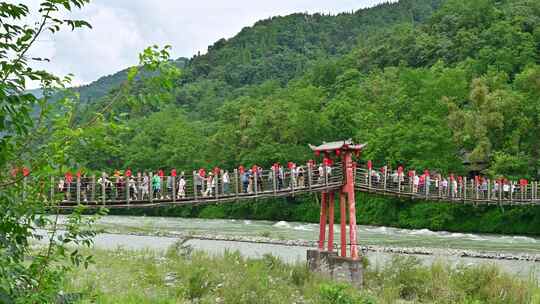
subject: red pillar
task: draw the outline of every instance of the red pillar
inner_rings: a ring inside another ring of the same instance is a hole
[[[347,194],[349,206],[349,235],[351,255],[352,259],[358,259],[357,244],[357,238],[355,208],[355,199],[354,180],[352,158],[351,152],[347,151],[344,155],[343,159],[345,168],[345,182],[344,189]]]
[[[327,201],[327,193],[322,191],[321,196],[321,201],[320,222],[320,227],[319,246],[319,250],[322,251],[324,250],[324,246],[326,230],[326,215]]]
[[[334,216],[335,198],[334,200],[335,194],[332,190],[329,194],[329,200],[328,204],[329,208],[328,216],[329,220],[329,225],[328,242],[327,249],[329,252],[333,252],[334,248]]]
[[[340,224],[341,231],[340,229],[341,247],[341,255],[342,257],[346,257],[347,253],[346,252],[347,245],[346,226],[346,221],[347,217],[346,212],[346,208],[345,193],[342,191],[340,191],[340,218],[341,226]]]

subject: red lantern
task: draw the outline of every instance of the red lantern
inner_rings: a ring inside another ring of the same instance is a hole
[[[30,173],[30,170],[28,168],[24,167],[23,168],[22,170],[23,176],[27,177]]]
[[[125,173],[125,174],[127,177],[131,177],[132,175],[132,171],[128,168]]]
[[[335,155],[338,156],[339,156],[341,151],[338,149],[336,150],[335,151]]]
[[[171,171],[171,175],[172,177],[176,177],[177,176],[177,172],[175,168],[174,167]]]
[[[199,176],[204,177],[206,176],[206,172],[204,168],[200,168],[202,169],[199,169]]]
[[[244,174],[245,170],[244,166],[240,165],[238,169],[240,174]]]
[[[368,160],[367,164],[368,170],[372,170],[372,161],[370,160]]]
[[[67,171],[65,175],[65,178],[68,183],[71,183],[73,178],[72,173],[69,171]]]

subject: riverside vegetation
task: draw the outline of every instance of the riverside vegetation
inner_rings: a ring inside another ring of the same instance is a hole
[[[343,284],[336,283],[308,271],[305,263],[289,265],[270,255],[257,259],[244,258],[237,252],[227,252],[218,256],[210,256],[203,252],[195,252],[182,244],[172,247],[165,253],[150,251],[133,251],[121,249],[110,251],[93,250],[96,262],[87,270],[75,273],[65,281],[64,292],[81,303],[282,303],[361,304],[389,303],[428,303],[501,304],[540,303],[540,289],[534,280],[522,280],[504,273],[494,266],[450,266],[442,262],[436,262],[430,266],[424,266],[414,257],[395,257],[385,266],[368,266],[365,276],[366,287],[360,291]]]
[[[124,84],[129,71],[102,78],[93,84],[75,89],[82,98],[76,101],[76,121],[92,121],[91,114],[105,107],[109,110],[102,116],[116,123],[114,128],[105,123],[87,127],[71,150],[73,169],[112,171],[129,167],[135,171],[175,168],[179,171],[220,166],[230,169],[241,164],[248,167],[257,164],[267,168],[275,162],[304,162],[311,154],[307,144],[349,138],[370,144],[361,159],[372,159],[376,167],[387,164],[395,168],[400,164],[422,171],[426,168],[444,173],[467,174],[468,170],[478,171],[492,178],[539,178],[540,156],[540,2],[533,0],[404,0],[358,11],[336,15],[296,14],[263,20],[245,28],[233,38],[216,41],[204,55],[167,61],[166,55],[160,63],[150,61],[153,72],[140,74],[129,87]],[[479,207],[418,203],[388,199],[361,197],[358,222],[367,224],[477,232],[539,234],[540,207]],[[314,221],[317,207],[306,199],[297,204],[278,202],[219,207],[148,210],[148,214]]]

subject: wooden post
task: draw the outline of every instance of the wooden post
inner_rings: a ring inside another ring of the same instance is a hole
[[[467,197],[467,177],[464,177],[463,180],[464,189],[463,190],[463,200],[465,201]]]
[[[272,171],[273,177],[273,191],[275,197],[277,193],[277,181],[278,175],[276,174],[276,170],[273,169]]]
[[[293,197],[295,192],[295,187],[296,177],[294,172],[293,169],[290,169],[290,183],[291,193]],[[294,170],[296,170],[295,168]]]
[[[328,208],[329,206],[328,213],[329,224],[328,233],[328,242],[327,249],[329,252],[333,252],[334,236],[334,210],[335,204],[334,195],[336,194],[332,190],[329,194]]]
[[[487,195],[487,200],[490,201],[491,199],[491,182],[488,178],[487,183],[488,188]]]
[[[96,181],[95,174],[93,174],[91,178],[91,188],[92,186],[91,193],[91,197],[90,201],[93,202],[97,201],[95,196],[96,194]]]
[[[198,177],[196,171],[193,171],[192,174],[193,178],[192,182],[193,186],[193,189],[195,201],[199,200],[198,199],[198,194],[197,183]],[[202,190],[202,187],[201,188]]]
[[[437,177],[437,186],[438,198],[441,199],[442,197],[442,189],[441,191],[442,185],[442,180],[438,177],[442,177],[439,175]]]
[[[368,187],[371,192],[372,186],[372,170],[370,169],[368,169]]]
[[[225,193],[225,189],[223,181],[223,175],[224,171],[220,171],[221,177],[218,181],[218,182],[221,181],[221,194],[222,192],[223,196],[227,196],[228,194],[229,193]],[[229,180],[230,182],[230,179]]]
[[[214,191],[215,189],[215,195],[216,199],[219,199],[219,172],[217,172],[214,176],[212,182],[215,186]]]
[[[499,204],[502,201],[503,197],[503,187],[502,182],[499,182],[498,190],[499,192]]]
[[[253,188],[255,195],[256,196],[258,196],[258,169],[257,169],[253,172],[254,180],[253,178],[254,183]]]
[[[151,204],[153,201],[153,194],[154,196],[153,189],[153,176],[154,176],[153,172],[150,172],[149,175],[149,181],[148,185],[149,189],[149,199]]]
[[[312,167],[311,163],[307,163],[308,173],[308,180],[309,188],[311,191],[312,187]]]
[[[513,198],[514,182],[512,181],[510,181],[509,189],[510,195],[510,202],[513,202]]]
[[[236,169],[234,169],[234,173],[235,187],[235,194],[236,198],[238,198],[239,190],[239,181],[238,170]]]
[[[105,178],[105,174],[106,173],[102,172],[102,180],[101,184],[102,194],[102,202],[104,206],[106,203],[106,187]]]
[[[126,191],[126,204],[129,205],[130,203],[130,190],[129,179],[131,179],[127,176],[125,176],[125,179],[124,184],[126,188],[125,193]]]
[[[176,202],[176,176],[171,176],[172,180],[172,201],[175,202]]]
[[[142,193],[140,193],[141,178],[141,174],[139,173],[138,172],[137,177],[136,192],[136,196],[137,200],[142,200]]]
[[[385,193],[387,189],[387,183],[388,171],[387,173],[388,169],[388,166],[385,166],[384,173],[384,179],[383,184],[384,182],[383,187]]]
[[[480,199],[479,198],[479,187],[480,187],[479,183],[475,180],[471,182],[473,182],[474,183],[475,187],[475,192],[476,200]]]
[[[78,175],[77,177],[76,182],[76,200],[77,204],[80,204],[81,194],[81,179]]]

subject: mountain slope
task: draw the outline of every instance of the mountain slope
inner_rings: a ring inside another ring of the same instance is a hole
[[[275,80],[284,85],[291,79],[300,75],[316,61],[331,57],[336,57],[348,53],[361,40],[384,28],[388,28],[402,23],[421,22],[430,16],[441,4],[444,0],[404,0],[397,3],[388,3],[350,13],[344,13],[337,15],[307,14],[294,14],[282,17],[276,17],[260,21],[246,28],[230,39],[222,39],[209,46],[206,54],[194,57],[189,60],[182,58],[178,58],[179,66],[186,67],[182,83],[192,83],[204,79],[219,82],[218,86],[229,86],[234,88],[261,83],[270,80]],[[81,101],[90,103],[104,96],[122,82],[126,76],[127,69],[99,79],[89,84],[75,89],[81,95]]]

